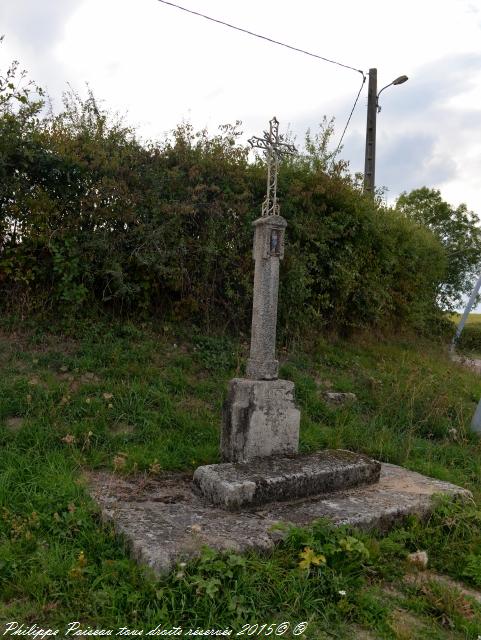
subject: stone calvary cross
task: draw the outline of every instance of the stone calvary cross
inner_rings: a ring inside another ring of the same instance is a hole
[[[277,311],[280,261],[283,257],[286,220],[280,216],[276,191],[279,160],[284,155],[295,151],[293,146],[284,142],[278,132],[279,122],[274,118],[263,138],[254,137],[249,141],[252,146],[264,150],[267,158],[267,193],[263,204],[261,217],[254,221],[254,238],[253,255],[255,263],[251,343],[245,378],[230,379],[228,395],[224,403],[220,444],[221,464],[205,465],[196,469],[192,484],[206,502],[230,510],[249,508],[276,502],[296,499],[347,488],[359,484],[376,482],[379,478],[380,464],[363,456],[347,451],[322,451],[302,455],[298,455],[300,414],[294,400],[294,382],[278,378],[278,362],[275,357]]]
[[[255,229],[253,252],[255,263],[250,355],[246,369],[246,378],[235,378],[229,382],[229,395],[224,406],[221,440],[221,455],[223,460],[237,462],[279,454],[297,453],[300,414],[293,401],[294,385],[291,381],[278,379],[278,362],[275,355],[279,275],[279,264],[284,254],[284,238],[287,222],[279,213],[279,204],[277,200],[277,179],[279,162],[282,157],[296,151],[295,146],[285,143],[279,133],[279,122],[274,117],[270,122],[269,132],[265,132],[263,138],[254,137],[249,140],[251,146],[265,150],[267,160],[267,193],[262,208],[262,216],[252,223]]]
[[[254,137],[248,140],[252,147],[263,149],[266,153],[267,165],[267,192],[262,207],[262,217],[254,222],[255,232],[253,255],[255,262],[254,289],[250,357],[247,364],[247,377],[254,379],[278,379],[278,363],[275,357],[275,352],[279,275],[279,262],[284,256],[284,235],[287,222],[279,214],[280,209],[277,199],[277,181],[279,162],[282,157],[297,152],[293,145],[284,142],[279,133],[279,121],[274,117],[270,122],[269,132],[264,132],[264,138]]]

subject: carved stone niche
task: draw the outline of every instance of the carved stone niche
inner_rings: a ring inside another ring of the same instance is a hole
[[[253,252],[254,261],[257,258],[268,259],[274,257],[281,259],[284,257],[285,231],[287,224],[286,220],[280,216],[274,215],[259,218],[253,223],[255,227],[255,232]]]

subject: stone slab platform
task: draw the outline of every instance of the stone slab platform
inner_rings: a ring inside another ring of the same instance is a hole
[[[246,512],[230,512],[206,504],[194,493],[191,474],[173,474],[157,479],[147,477],[125,478],[104,472],[93,472],[85,475],[88,490],[99,505],[104,519],[113,521],[116,531],[126,537],[134,557],[159,573],[168,572],[178,561],[196,556],[204,545],[220,550],[245,551],[249,549],[268,550],[284,535],[278,530],[272,530],[273,525],[282,522],[303,526],[321,517],[327,517],[336,525],[349,524],[363,529],[376,528],[385,529],[409,514],[426,515],[433,507],[433,494],[446,494],[453,497],[470,498],[470,492],[455,485],[433,479],[391,464],[382,464],[379,483],[321,496],[281,503],[274,503]]]
[[[315,453],[302,455],[262,458],[244,463],[227,463],[202,466],[196,469],[193,479],[194,485],[207,502],[228,510],[237,510],[243,508],[257,506],[275,501],[282,501],[343,490],[359,485],[377,482],[380,474],[381,464],[364,455],[342,450],[323,450]]]

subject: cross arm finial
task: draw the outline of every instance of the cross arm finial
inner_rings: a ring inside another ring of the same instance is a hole
[[[296,149],[294,145],[284,142],[283,136],[278,133],[279,123],[275,116],[269,121],[269,132],[265,131],[262,138],[255,136],[248,140],[251,147],[263,149],[266,153],[267,165],[267,194],[262,207],[262,216],[275,215],[279,215],[279,205],[277,201],[277,177],[279,161],[282,157],[296,153]]]
[[[297,151],[296,147],[292,144],[284,142],[284,137],[278,133],[279,122],[275,116],[269,121],[269,131],[264,131],[263,138],[254,136],[247,141],[254,148],[259,148],[280,159],[283,156],[296,153]]]

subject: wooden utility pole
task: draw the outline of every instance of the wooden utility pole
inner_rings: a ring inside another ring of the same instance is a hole
[[[365,156],[364,181],[364,192],[369,193],[374,197],[375,181],[376,142],[377,95],[377,69],[372,67],[369,71],[368,100],[367,113],[366,135]]]

